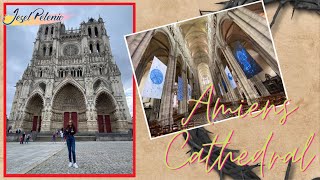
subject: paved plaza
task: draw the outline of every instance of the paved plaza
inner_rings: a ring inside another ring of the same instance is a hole
[[[7,173],[10,174],[81,174],[132,174],[133,152],[133,145],[131,141],[93,141],[81,142],[76,142],[76,157],[79,168],[77,169],[68,167],[69,160],[68,159],[68,153],[66,144],[59,142],[55,144],[48,142],[31,142],[27,144],[20,145],[18,142],[12,143],[13,142],[7,143]]]

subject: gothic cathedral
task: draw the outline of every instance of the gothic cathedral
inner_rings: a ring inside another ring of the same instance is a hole
[[[8,124],[14,129],[20,129],[23,131],[51,132],[65,127],[68,121],[72,120],[77,127],[79,133],[98,132],[102,133],[119,132],[128,132],[132,127],[132,119],[128,107],[121,79],[121,74],[112,55],[109,39],[104,24],[103,19],[99,17],[98,21],[92,18],[80,24],[80,29],[73,29],[67,30],[63,23],[46,24],[39,27],[37,37],[34,44],[33,55],[31,62],[25,70],[21,79],[16,83],[16,89]]]

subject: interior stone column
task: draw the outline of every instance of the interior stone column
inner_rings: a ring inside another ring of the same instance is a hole
[[[256,86],[260,92],[262,96],[269,96],[270,94],[269,92],[262,82],[261,79],[260,79],[256,76],[255,76],[251,78],[251,80]]]
[[[215,69],[218,68],[213,65],[211,63],[211,67],[214,67],[216,68],[212,68],[210,68],[210,71],[213,82],[214,87],[216,95],[215,93],[215,96],[220,96],[221,94],[221,93],[218,86],[217,76],[216,73],[217,69]]]
[[[128,44],[130,50],[131,58],[133,65],[134,69],[137,69],[138,66],[142,57],[150,42],[152,38],[154,30],[149,30],[151,31],[146,32],[144,36],[143,35],[136,37],[136,39],[130,44]]]
[[[129,52],[131,56],[135,53],[134,52],[139,45],[141,41],[142,41],[145,36],[149,31],[145,32],[143,32],[133,35],[126,37],[126,39],[128,46]]]
[[[268,25],[266,19],[262,17],[248,9],[244,7],[239,8],[233,10],[233,11],[236,15],[245,20],[247,20],[246,22],[256,29],[257,30],[267,38],[271,41],[270,33],[269,30]]]
[[[193,92],[195,96],[195,99],[199,99],[202,93],[201,92],[200,84],[198,75],[198,71],[195,71],[194,76],[194,84],[193,89],[194,87]]]
[[[230,68],[234,71],[237,78],[239,82],[240,82],[246,93],[245,93],[248,98],[247,99],[247,100],[251,100],[259,97],[259,96],[254,87],[251,81],[248,80],[240,66],[233,55],[233,54],[229,46],[226,46],[221,50],[227,55],[225,56],[229,58],[226,58],[229,63],[231,66]]]
[[[159,117],[159,121],[162,122],[162,125],[171,125],[173,124],[173,120],[172,116],[173,112],[173,103],[172,99],[173,99],[172,93],[173,93],[172,89],[173,89],[176,65],[177,58],[175,56],[173,52],[170,52],[168,64],[166,74],[165,81],[163,89],[163,92],[161,100],[160,110]]]

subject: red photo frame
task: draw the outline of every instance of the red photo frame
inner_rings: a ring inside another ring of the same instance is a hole
[[[3,116],[4,121],[3,126],[4,124],[3,136],[4,140],[3,141],[3,150],[4,160],[3,167],[4,177],[136,177],[136,118],[136,85],[135,80],[133,75],[132,78],[133,93],[132,91],[133,99],[133,121],[132,119],[133,127],[133,155],[132,174],[7,174],[6,171],[6,128],[5,130],[6,124],[6,66],[6,25],[3,25],[3,37],[4,41],[3,50],[3,64],[4,68],[3,73],[3,90],[4,94],[3,99],[3,105],[4,109]],[[37,5],[66,5],[89,6],[98,6],[96,5],[105,6],[110,6],[114,5],[123,6],[132,6],[133,10],[133,16],[132,23],[133,21],[132,33],[136,32],[136,4],[133,2],[3,2],[3,15],[7,14],[6,13],[6,7],[9,5],[24,5],[28,6]]]

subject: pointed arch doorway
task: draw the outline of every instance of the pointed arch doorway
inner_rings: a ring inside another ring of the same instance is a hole
[[[105,92],[104,92],[97,94],[96,103],[97,118],[98,128],[98,132],[101,133],[111,133],[112,131],[113,122],[114,118],[113,114],[116,109],[116,105],[114,100],[111,95]]]
[[[53,102],[52,110],[53,114],[53,118],[51,124],[51,131],[55,131],[62,128],[66,128],[70,119],[73,123],[76,128],[79,132],[83,132],[87,130],[87,128],[86,121],[87,123],[86,114],[86,103],[83,92],[77,87],[70,83],[65,84],[67,85],[62,86],[59,90],[55,95]]]
[[[40,132],[41,130],[42,113],[43,107],[43,101],[42,97],[38,94],[33,95],[28,101],[26,108],[26,117],[23,123],[22,128],[25,131],[31,131],[29,130]]]

